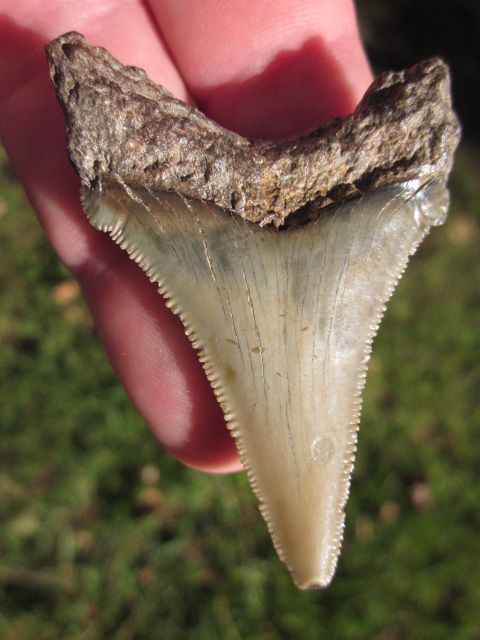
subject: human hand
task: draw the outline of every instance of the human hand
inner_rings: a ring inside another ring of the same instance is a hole
[[[178,318],[166,308],[156,289],[133,262],[105,236],[90,227],[79,205],[79,180],[66,159],[63,118],[49,80],[43,47],[48,41],[66,31],[81,31],[91,45],[105,47],[123,63],[143,67],[151,78],[184,101],[197,102],[201,110],[224,126],[247,136],[274,139],[298,133],[327,118],[351,112],[370,82],[370,71],[358,37],[353,8],[350,0],[247,0],[238,3],[232,0],[84,0],[75,2],[19,0],[0,0],[0,137],[47,234],[60,258],[79,280],[109,358],[129,394],[161,443],[178,459],[195,468],[219,473],[242,468],[217,402]]]

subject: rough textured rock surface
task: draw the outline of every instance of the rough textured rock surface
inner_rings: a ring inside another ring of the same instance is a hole
[[[71,32],[61,36],[46,46],[51,77],[66,118],[68,152],[84,186],[102,188],[113,182],[132,187],[142,186],[153,191],[172,191],[188,197],[211,202],[234,211],[249,221],[282,226],[290,214],[297,212],[306,204],[314,203],[316,211],[325,206],[397,182],[413,179],[446,179],[451,168],[454,152],[459,140],[460,128],[451,106],[449,68],[438,58],[426,60],[405,71],[382,73],[377,77],[352,115],[331,120],[298,138],[275,143],[245,139],[216,125],[196,109],[185,105],[149,79],[143,70],[121,64],[104,49],[88,46],[80,33]]]

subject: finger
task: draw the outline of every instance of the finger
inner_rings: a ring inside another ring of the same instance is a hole
[[[240,3],[233,0],[149,0],[149,4],[171,53],[188,88],[202,109],[221,124],[244,135],[263,138],[279,138],[303,131],[328,118],[349,113],[354,109],[371,80],[370,70],[359,38],[354,9],[351,0],[249,0]]]
[[[123,253],[89,226],[79,208],[78,199],[79,182],[65,157],[63,119],[48,78],[43,47],[46,42],[66,30],[79,29],[93,43],[107,47],[122,61],[144,67],[153,79],[165,85],[180,98],[187,98],[185,89],[141,2],[47,2],[39,3],[17,0],[14,11],[7,0],[0,0],[0,105],[0,136],[54,246],[65,263],[80,279],[110,358],[137,406],[161,441],[178,457],[190,465],[213,470],[239,466],[232,440],[226,431],[221,413],[179,322],[165,307],[155,289]]]

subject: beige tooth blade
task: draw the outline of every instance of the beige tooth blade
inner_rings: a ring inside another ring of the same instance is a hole
[[[92,224],[109,233],[141,265],[182,320],[203,364],[230,426],[279,555],[291,571],[298,586],[306,588],[328,585],[334,572],[342,538],[344,511],[352,470],[363,385],[371,344],[386,303],[408,260],[432,224],[440,223],[446,213],[446,190],[435,184],[416,191],[412,183],[392,187],[323,211],[317,219],[305,225],[280,231],[255,225],[214,206],[191,201],[174,194],[155,195],[140,189],[129,195],[119,187],[100,194],[96,191],[85,192],[84,205]]]

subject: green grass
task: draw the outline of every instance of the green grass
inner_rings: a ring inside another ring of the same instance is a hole
[[[328,640],[474,639],[480,637],[480,464],[479,429],[480,277],[479,160],[472,151],[462,150],[452,181],[453,205],[448,223],[433,232],[415,257],[392,300],[375,345],[363,411],[358,457],[347,513],[346,537],[337,574],[329,590],[305,593],[296,590],[275,554],[244,476],[212,477],[188,470],[164,453],[129,403],[105,359],[86,311],[67,274],[46,242],[3,155],[0,161],[0,438],[0,639],[5,640],[110,640],[275,640],[279,639]]]

